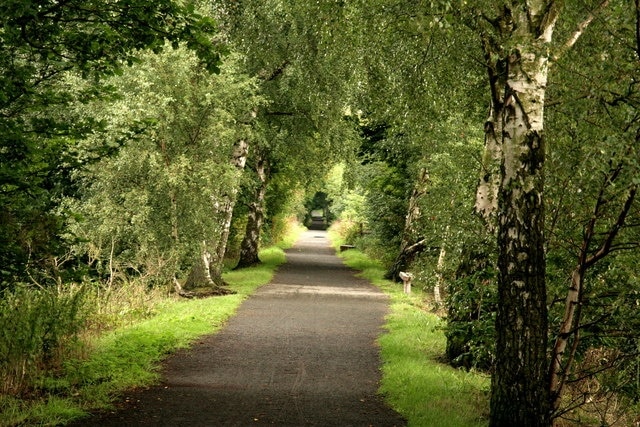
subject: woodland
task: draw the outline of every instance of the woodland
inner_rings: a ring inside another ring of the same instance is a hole
[[[585,423],[585,413],[597,414],[597,425],[630,425],[637,421],[640,392],[640,204],[636,196],[640,179],[640,0],[317,0],[4,0],[0,20],[0,395],[30,397],[40,371],[55,370],[87,330],[98,330],[100,303],[113,293],[136,289],[137,295],[164,294],[166,298],[191,298],[229,294],[222,272],[261,264],[258,249],[281,239],[292,222],[309,222],[311,211],[321,209],[345,241],[385,264],[387,279],[399,282],[399,271],[411,271],[429,306],[446,320],[446,361],[454,366],[491,374],[489,426],[559,426]],[[126,303],[114,313],[127,313]]]

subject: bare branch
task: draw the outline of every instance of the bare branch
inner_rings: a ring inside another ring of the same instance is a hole
[[[557,62],[561,56],[573,47],[582,35],[586,29],[600,12],[609,6],[610,0],[603,0],[594,11],[590,12],[586,18],[581,22],[578,25],[576,29],[566,42],[563,44],[559,50],[553,57],[554,62]]]
[[[637,185],[633,185],[630,189],[626,200],[620,212],[616,221],[611,228],[605,240],[597,252],[587,259],[585,263],[585,268],[590,267],[605,256],[610,253],[613,242],[619,231],[623,227],[626,217],[630,210],[637,192]]]

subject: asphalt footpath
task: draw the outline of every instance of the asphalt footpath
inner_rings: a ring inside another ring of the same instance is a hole
[[[163,380],[158,386],[126,393],[115,410],[84,419],[76,426],[327,426],[405,426],[407,421],[387,406],[378,394],[381,363],[376,339],[383,331],[384,317],[388,309],[388,298],[368,282],[359,278],[336,257],[324,230],[309,230],[303,234],[294,247],[286,252],[287,262],[280,267],[271,283],[262,287],[242,304],[237,313],[219,333],[200,339],[194,346],[170,356],[163,365]]]

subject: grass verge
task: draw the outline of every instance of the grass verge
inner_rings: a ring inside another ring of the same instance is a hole
[[[429,312],[419,291],[407,297],[402,291],[402,286],[383,279],[384,271],[382,266],[358,250],[348,250],[340,254],[346,265],[361,271],[360,275],[379,287],[391,297],[390,312],[386,319],[385,332],[379,339],[383,363],[380,393],[384,395],[388,403],[407,419],[410,426],[467,427],[486,426],[488,418],[488,397],[490,381],[489,377],[480,373],[457,370],[439,361],[445,353],[446,340],[442,328],[442,320],[434,314]],[[331,239],[336,243],[338,238],[334,235]]]
[[[236,311],[241,302],[260,286],[270,281],[277,267],[285,261],[283,244],[261,250],[260,258],[263,262],[260,266],[224,273],[224,279],[237,294],[219,297],[191,300],[168,299],[157,306],[154,316],[100,335],[91,340],[89,355],[84,359],[66,361],[61,371],[41,379],[38,387],[41,398],[29,400],[0,395],[0,426],[31,425],[63,425],[87,415],[89,411],[109,409],[115,396],[127,389],[151,385],[159,379],[159,363],[171,352],[188,346],[199,337],[219,330]],[[296,237],[289,237],[288,246],[294,243]]]

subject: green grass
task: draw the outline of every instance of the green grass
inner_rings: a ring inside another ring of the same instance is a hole
[[[489,377],[480,373],[457,370],[439,361],[445,352],[446,341],[442,328],[442,320],[428,310],[419,291],[407,297],[402,291],[402,286],[382,279],[384,271],[381,265],[358,250],[348,250],[340,254],[346,265],[361,271],[360,275],[375,284],[391,297],[390,312],[386,319],[385,332],[379,339],[383,364],[383,375],[380,391],[385,397],[388,403],[408,420],[409,426],[465,427],[486,426],[488,414],[488,393],[490,381]]]
[[[380,392],[387,397],[389,403],[408,419],[411,426],[437,426],[444,427],[467,426],[482,426],[487,424],[489,378],[483,375],[456,370],[438,361],[444,352],[445,340],[440,326],[441,320],[435,316],[409,303],[396,301],[392,304],[391,313],[388,317],[386,327],[388,332],[379,338],[383,362],[383,379]]]
[[[51,396],[49,398],[31,402],[27,405],[25,401],[12,397],[4,396],[0,398],[0,425],[6,426],[27,425],[35,425],[52,426],[63,425],[70,420],[84,416],[86,412],[76,403],[70,399]]]
[[[277,267],[285,261],[284,253],[280,245],[261,250],[260,257],[263,262],[260,266],[224,273],[224,279],[237,294],[219,297],[189,300],[167,299],[156,308],[156,313],[151,317],[100,335],[91,342],[87,358],[67,361],[62,372],[40,380],[39,387],[43,398],[26,400],[0,395],[0,426],[27,425],[62,425],[85,415],[90,411],[109,408],[115,396],[127,389],[153,384],[159,379],[158,370],[161,361],[169,354],[180,348],[186,347],[200,336],[217,332],[236,311],[241,302],[260,286],[270,281]],[[289,238],[290,245],[296,238]]]
[[[89,411],[108,408],[116,395],[127,389],[151,384],[157,381],[159,362],[176,349],[186,347],[200,336],[218,331],[234,313],[242,301],[260,286],[270,281],[277,266],[286,260],[282,249],[274,247],[261,251],[262,266],[225,273],[224,278],[238,294],[197,300],[167,300],[156,309],[156,314],[149,318],[104,334],[95,339],[88,357],[82,360],[69,360],[63,373],[43,379],[40,386],[45,397],[37,400],[22,400],[11,397],[0,397],[0,426],[27,425],[61,425],[85,415]],[[379,339],[383,361],[383,378],[380,391],[392,406],[407,418],[410,426],[486,426],[488,378],[482,375],[455,370],[437,361],[444,352],[445,342],[438,317],[426,310],[419,293],[410,297],[403,294],[400,286],[381,279],[384,271],[380,265],[357,250],[343,252],[347,264],[362,271],[362,275],[387,292],[391,298],[391,309],[386,323],[387,332]]]

